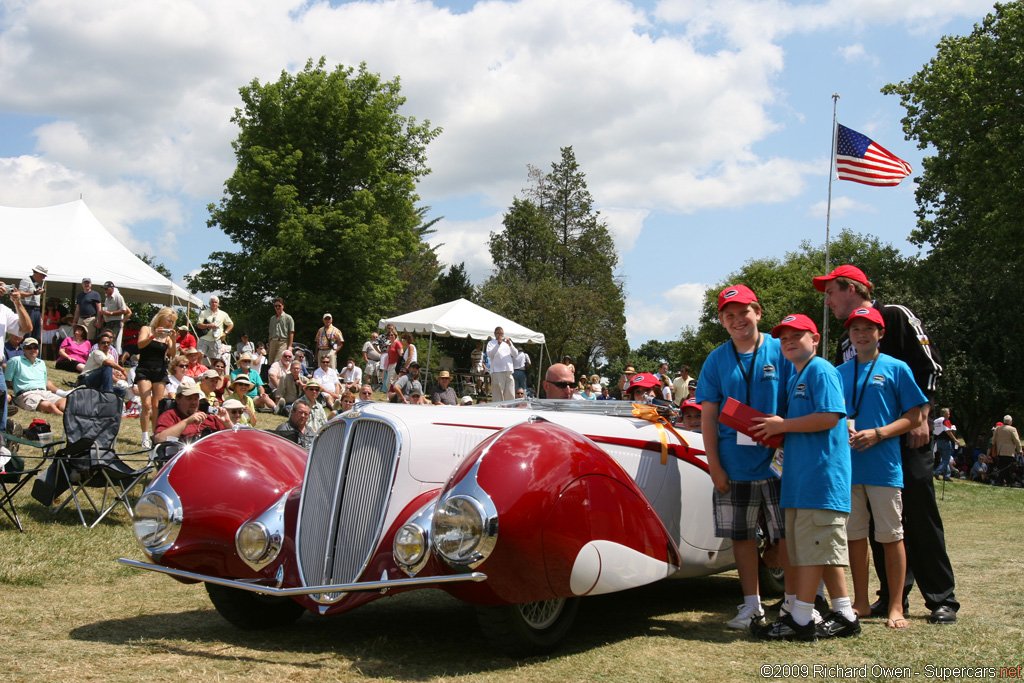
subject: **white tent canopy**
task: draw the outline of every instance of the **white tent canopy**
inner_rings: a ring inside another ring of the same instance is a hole
[[[22,208],[0,207],[0,229],[4,237],[0,257],[0,279],[15,284],[22,278],[30,275],[34,265],[46,267],[49,271],[45,281],[47,296],[70,297],[80,284],[83,277],[90,277],[95,287],[102,292],[102,283],[111,280],[126,300],[167,305],[203,305],[202,301],[174,283],[141,260],[111,234],[93,215],[82,199],[65,204],[40,208]]]
[[[383,330],[387,324],[393,324],[398,331],[444,337],[470,338],[484,340],[492,338],[495,327],[502,327],[506,337],[510,338],[514,343],[526,343],[545,344],[545,335],[529,329],[482,307],[461,298],[453,301],[391,318],[380,320],[378,327]]]

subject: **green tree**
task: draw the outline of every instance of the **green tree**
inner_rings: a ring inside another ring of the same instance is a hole
[[[481,288],[482,303],[528,327],[544,332],[552,358],[570,355],[579,372],[588,371],[599,359],[616,360],[629,350],[625,337],[624,295],[621,281],[615,274],[619,258],[606,225],[593,208],[593,201],[571,147],[561,148],[561,157],[546,175],[533,167],[528,168],[531,185],[525,190],[526,197],[515,199],[504,217],[502,230],[490,235],[489,248],[497,271]]]
[[[934,152],[923,159],[923,173],[917,180],[917,226],[910,239],[931,248],[919,272],[921,291],[928,293],[916,311],[925,319],[946,362],[938,394],[940,405],[952,406],[958,422],[971,437],[982,434],[1006,412],[1019,412],[1024,405],[1018,389],[1024,381],[1024,371],[1015,342],[1024,335],[1024,318],[1018,314],[1024,292],[1024,275],[1018,265],[1024,255],[1024,117],[1021,95],[1024,90],[1024,4],[1015,2],[1000,4],[967,36],[946,36],[938,43],[936,56],[909,80],[883,87],[883,93],[898,95],[906,112],[902,125],[908,139],[915,139],[919,147]]]
[[[357,70],[340,66],[328,72],[323,58],[293,75],[283,72],[276,82],[253,81],[239,90],[243,104],[231,119],[240,129],[233,146],[238,164],[218,205],[210,204],[208,226],[220,228],[238,247],[238,252],[214,252],[190,284],[195,290],[223,292],[223,305],[241,327],[249,329],[258,340],[264,336],[272,297],[282,296],[297,325],[297,341],[309,342],[327,310],[349,339],[361,339],[376,327],[377,319],[395,312],[396,302],[411,281],[414,292],[427,286],[436,271],[417,269],[410,262],[433,253],[422,244],[422,212],[416,208],[415,182],[427,173],[425,147],[441,130],[398,113],[406,99],[400,95],[400,80],[383,81],[361,64]]]

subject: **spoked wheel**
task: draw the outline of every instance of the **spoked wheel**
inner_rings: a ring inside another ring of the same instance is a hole
[[[291,598],[287,597],[263,595],[206,582],[205,586],[212,603],[222,617],[237,628],[250,631],[270,629],[289,625],[295,622],[306,610],[303,606]]]
[[[552,600],[495,607],[477,607],[477,617],[484,634],[494,647],[510,656],[519,657],[545,654],[551,651],[561,642],[573,623],[579,606],[579,598],[561,598]]]

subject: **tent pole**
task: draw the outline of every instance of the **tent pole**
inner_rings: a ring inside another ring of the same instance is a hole
[[[428,356],[427,361],[426,372],[424,375],[424,391],[426,391],[426,387],[429,382],[430,368],[430,363],[432,347],[433,332],[431,330],[428,345]]]

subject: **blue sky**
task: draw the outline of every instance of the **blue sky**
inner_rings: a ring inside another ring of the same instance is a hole
[[[223,182],[233,170],[231,113],[239,104],[237,88],[255,78],[266,81],[323,54],[331,65],[365,63],[386,78],[401,76],[408,114],[445,128],[427,152],[431,173],[418,190],[432,217],[443,216],[435,240],[443,263],[465,262],[476,284],[491,273],[485,241],[526,181],[526,164],[548,168],[562,146],[571,145],[619,248],[627,295],[627,337],[634,348],[648,339],[676,339],[683,325],[696,324],[702,292],[753,258],[780,256],[805,240],[824,242],[833,93],[839,92],[838,119],[921,169],[922,151],[903,139],[898,98],[879,94],[882,85],[908,78],[932,57],[942,35],[967,33],[992,7],[974,0],[857,0],[814,2],[775,0],[669,0],[631,3],[618,0],[538,0],[434,3],[409,0],[322,3],[278,0],[181,0],[153,3],[106,0],[1,0],[0,16],[0,206],[46,206],[84,198],[94,213],[127,247],[153,255],[170,268],[176,281],[199,268],[211,251],[232,247],[218,231],[206,228],[206,204],[219,200]],[[897,188],[874,188],[841,181],[833,184],[832,228],[872,234],[913,254],[906,239],[914,225],[914,184],[910,178]]]

